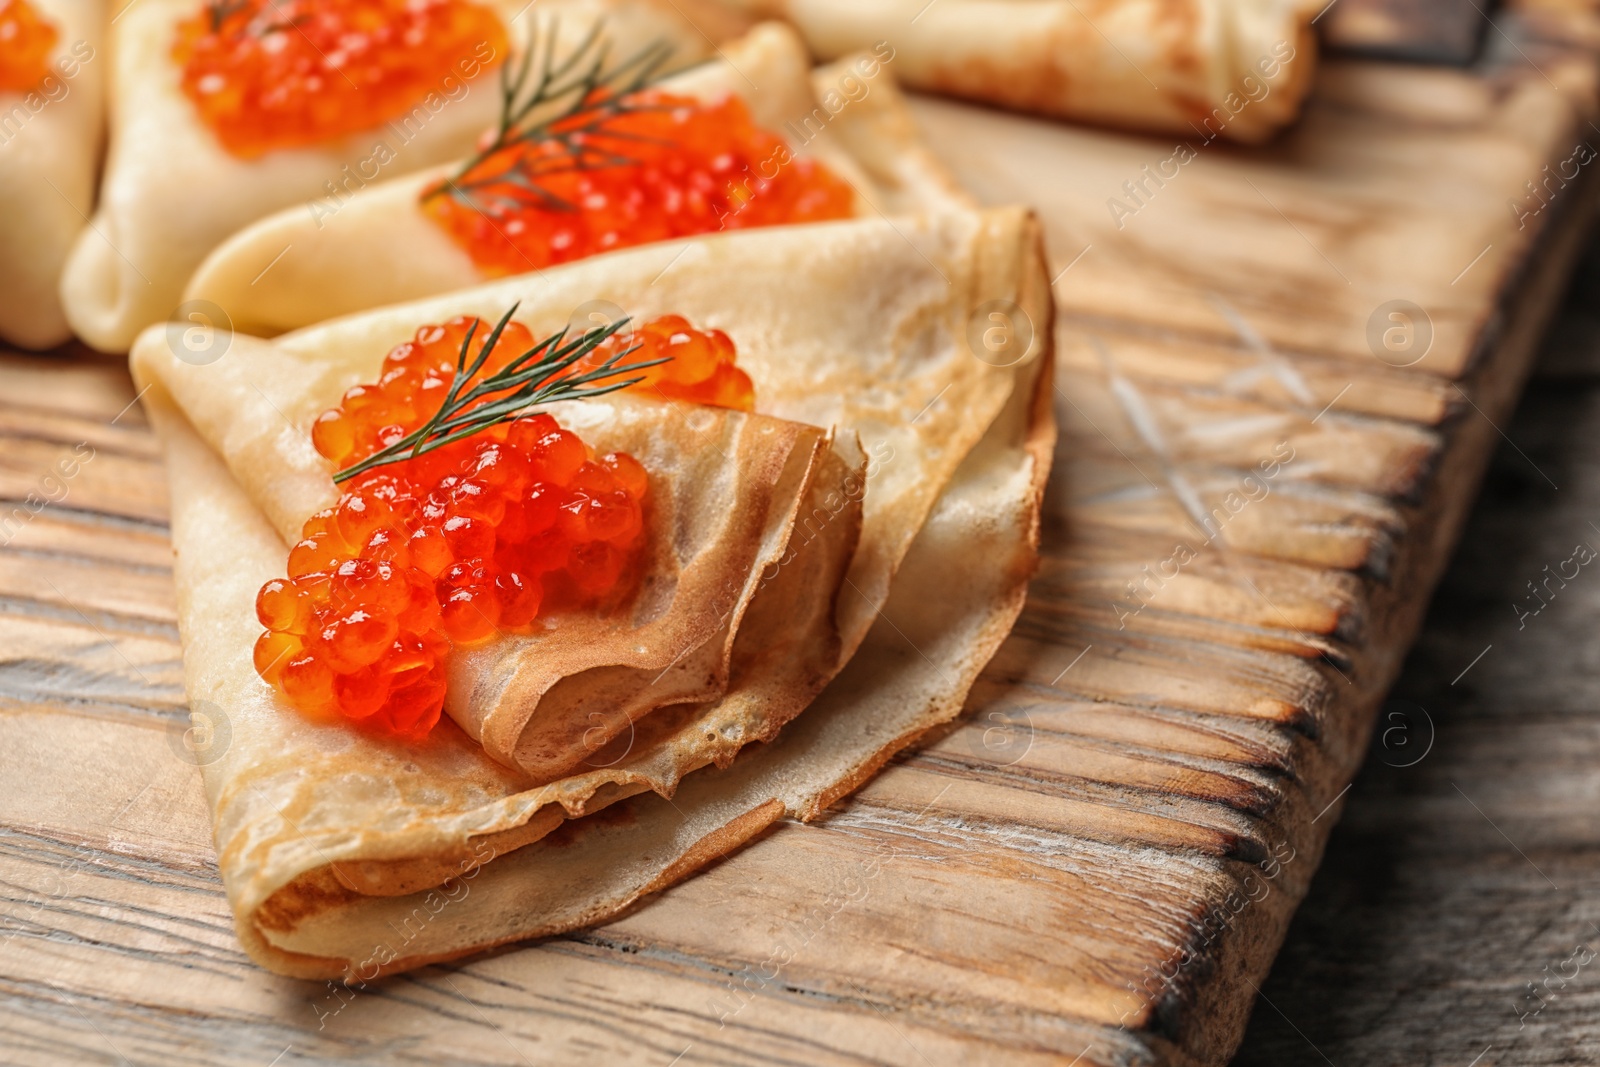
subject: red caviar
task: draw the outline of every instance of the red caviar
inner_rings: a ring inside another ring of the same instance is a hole
[[[782,138],[756,125],[742,100],[733,96],[709,103],[648,88],[623,97],[629,111],[597,119],[597,109],[612,98],[597,89],[585,109],[552,125],[546,138],[512,143],[488,153],[450,184],[425,193],[425,208],[486,273],[521,273],[623,247],[713,231],[846,218],[853,214],[855,195],[851,186],[816,160],[794,157]]]
[[[0,0],[0,91],[27,91],[37,86],[49,74],[48,60],[59,36],[57,29],[42,17],[27,0]]]
[[[420,739],[437,723],[446,691],[445,662],[452,647],[476,645],[505,630],[526,630],[550,607],[605,607],[619,602],[631,590],[643,549],[649,478],[641,463],[625,453],[594,454],[580,438],[543,413],[516,418],[402,461],[380,465],[348,481],[337,504],[309,518],[288,557],[287,575],[261,587],[256,614],[265,627],[253,654],[258,673],[308,714],[356,721],[380,733]],[[378,382],[354,386],[312,425],[316,450],[341,470],[381,450],[423,424],[438,411],[454,380],[462,342],[473,329],[469,363],[491,331],[488,323],[458,317],[443,326],[426,326],[386,356]],[[725,334],[699,331],[671,315],[640,328],[646,350],[627,357],[626,363],[666,354],[682,360],[706,398],[739,392],[727,384],[735,353]],[[528,328],[511,321],[478,375],[491,375],[534,345]],[[658,388],[692,389],[696,384],[661,373],[668,365],[650,369]]]
[[[649,362],[664,358],[670,361],[637,372],[641,380],[635,388],[652,392],[663,399],[688,401],[746,411],[754,408],[754,386],[747,374],[735,365],[736,349],[728,335],[720,330],[697,331],[683,316],[666,315],[646,323],[632,336],[616,333],[574,368],[580,370],[595,366],[623,349],[634,349],[623,363]]]
[[[506,30],[493,10],[468,0],[210,0],[179,24],[172,54],[182,68],[182,88],[229,152],[248,159],[276,149],[302,147],[366,130],[406,115],[433,93],[443,98],[505,56]]]

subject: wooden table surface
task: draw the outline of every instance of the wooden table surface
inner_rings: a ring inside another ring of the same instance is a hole
[[[1060,318],[1057,411],[1064,430],[1046,513],[1042,568],[1021,623],[976,690],[969,719],[931,737],[814,825],[783,821],[739,852],[606,926],[347,991],[271,977],[240,954],[216,874],[198,776],[172,743],[185,723],[165,534],[164,476],[123,371],[105,360],[0,358],[0,517],[30,497],[48,500],[5,531],[0,567],[0,1054],[3,1062],[635,1064],[1218,1064],[1232,1053],[1365,751],[1375,712],[1416,629],[1592,214],[1594,182],[1580,182],[1525,227],[1505,206],[1545,163],[1565,158],[1596,103],[1594,58],[1534,44],[1476,73],[1329,64],[1301,127],[1266,151],[1209,148],[1120,225],[1105,201],[1172,151],[1168,145],[923,101],[917,112],[937,147],[980,196],[1037,203],[1050,234]],[[1420,358],[1375,347],[1397,299],[1425,308],[1433,339]],[[1553,776],[1568,720],[1555,716],[1538,771]],[[1321,1062],[1299,1046],[1261,1054],[1267,1062]],[[1323,1011],[1314,990],[1289,1016]]]
[[[1600,579],[1587,566],[1568,584],[1551,583],[1549,605],[1532,616],[1527,585],[1572,556],[1578,544],[1600,549],[1600,255],[1598,243],[1572,288],[1531,384],[1497,452],[1483,492],[1416,647],[1380,718],[1371,752],[1259,1003],[1237,1062],[1242,1067],[1331,1062],[1341,1067],[1576,1065],[1600,1063]]]

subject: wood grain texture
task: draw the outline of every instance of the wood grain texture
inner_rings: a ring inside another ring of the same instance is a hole
[[[1594,97],[1592,60],[1570,52],[1534,52],[1541,65],[1461,73],[1330,64],[1303,125],[1280,145],[1252,153],[1208,147],[1119,226],[1105,203],[1171,147],[925,100],[917,112],[939,149],[982,196],[1037,202],[1050,231],[1062,317],[1058,413],[1064,429],[1045,522],[1044,561],[1023,620],[974,693],[971,716],[922,744],[813,825],[782,822],[740,852],[602,928],[352,989],[268,976],[241,956],[218,884],[198,776],[172,744],[184,704],[162,535],[161,471],[121,370],[89,359],[4,359],[4,496],[16,502],[84,442],[95,455],[0,551],[0,1057],[8,1062],[624,1064],[1214,1064],[1229,1058],[1365,750],[1376,706],[1398,669],[1569,266],[1595,197],[1575,184],[1522,230],[1505,204],[1547,161],[1563,158]],[[1422,306],[1435,327],[1426,358],[1402,369],[1376,360],[1366,341],[1373,310],[1396,298]]]
[[[1594,636],[1600,615],[1600,583],[1585,566],[1571,583],[1552,582],[1547,607],[1520,619],[1534,605],[1526,585],[1572,557],[1576,545],[1600,546],[1600,441],[1595,434],[1600,406],[1600,248],[1594,245],[1540,358],[1536,375],[1497,451],[1482,494],[1416,646],[1382,713],[1365,768],[1354,784],[1321,869],[1282,950],[1236,1063],[1250,1067],[1329,1060],[1343,1067],[1442,1067],[1446,1065],[1588,1065],[1600,1059],[1600,971],[1580,961],[1600,947],[1600,850],[1594,804],[1600,792],[1600,668]]]

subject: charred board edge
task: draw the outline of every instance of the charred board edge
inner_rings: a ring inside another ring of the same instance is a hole
[[[1566,283],[1593,229],[1600,201],[1600,178],[1590,173],[1562,212],[1552,217],[1522,263],[1512,267],[1513,284],[1485,326],[1486,353],[1458,384],[1482,412],[1467,407],[1445,428],[1446,446],[1419,503],[1401,507],[1409,535],[1401,537],[1390,580],[1380,583],[1365,577],[1371,621],[1364,647],[1357,650],[1353,685],[1337,683],[1313,757],[1300,770],[1300,789],[1265,821],[1282,826],[1296,855],[1270,893],[1251,908],[1251,922],[1232,927],[1209,954],[1201,945],[1190,948],[1200,962],[1154,1015],[1165,1022],[1144,1041],[1162,1062],[1178,1066],[1225,1064],[1241,1044],[1254,1004],[1338,820],[1343,792],[1360,769],[1380,707],[1420,630],[1432,593],[1445,572],[1500,436],[1530,374],[1540,342],[1559,308]],[[1254,866],[1233,863],[1241,885]]]

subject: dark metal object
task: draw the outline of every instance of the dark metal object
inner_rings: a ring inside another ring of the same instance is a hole
[[[1316,17],[1315,24],[1329,53],[1364,57],[1466,66],[1477,59],[1494,5],[1490,0],[1335,0]]]

